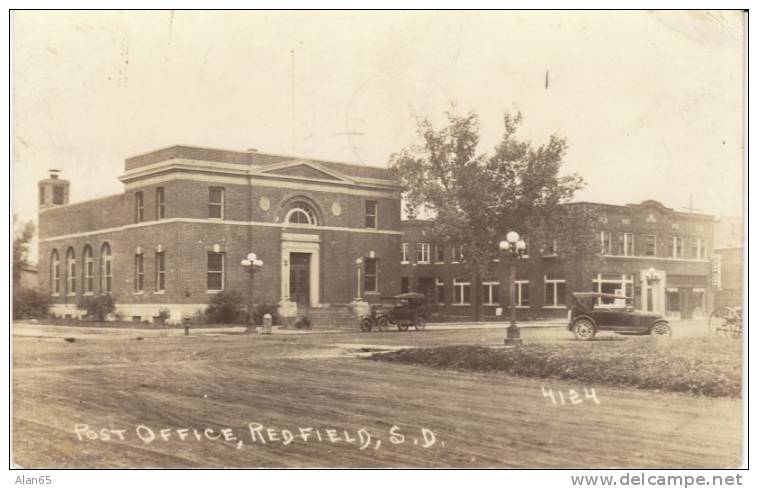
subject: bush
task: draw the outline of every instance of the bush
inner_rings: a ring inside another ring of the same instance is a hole
[[[105,295],[91,296],[81,296],[78,303],[78,308],[86,311],[86,316],[99,321],[104,321],[108,315],[113,313],[115,310],[115,299],[112,295],[106,294]]]
[[[272,319],[272,324],[276,325],[280,325],[280,318],[278,312],[278,305],[274,304],[260,304],[255,306],[253,316],[254,324],[258,325],[262,325],[263,320],[263,316],[267,313],[271,315]]]
[[[13,319],[22,319],[35,318],[40,319],[48,316],[49,302],[49,295],[35,289],[15,289],[13,295]]]
[[[244,298],[238,291],[231,290],[229,291],[222,291],[214,295],[205,311],[206,318],[212,323],[234,323],[239,321],[241,317],[240,311],[244,304]]]
[[[298,329],[311,329],[311,321],[309,317],[304,315],[298,315],[294,322],[294,326]]]
[[[158,319],[160,324],[163,325],[167,324],[167,323],[170,318],[171,313],[169,309],[164,307],[161,307],[158,312]]]

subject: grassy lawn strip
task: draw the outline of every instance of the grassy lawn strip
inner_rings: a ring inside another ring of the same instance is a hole
[[[478,346],[455,346],[401,350],[396,352],[375,354],[369,359],[407,364],[416,364],[443,369],[483,372],[501,372],[521,377],[548,378],[579,381],[588,386],[600,384],[615,386],[629,386],[645,389],[688,393],[712,397],[741,397],[741,345],[739,341],[721,338],[702,338],[660,339],[642,337],[616,341],[575,342],[562,344],[528,343],[516,348],[494,348]]]

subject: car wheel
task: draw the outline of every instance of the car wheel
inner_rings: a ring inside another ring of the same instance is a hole
[[[595,336],[596,332],[596,327],[590,320],[586,319],[578,319],[572,327],[572,331],[576,339],[583,340],[583,341],[590,340]]]
[[[372,328],[372,321],[368,318],[364,318],[361,322],[360,327],[361,331],[366,332],[370,332]]]
[[[651,329],[650,334],[653,336],[671,336],[672,332],[671,328],[669,324],[665,322],[659,322],[655,323]]]
[[[389,319],[386,317],[382,317],[378,320],[377,325],[378,329],[383,332],[387,331],[389,327],[390,323]]]
[[[426,326],[426,321],[425,317],[421,316],[420,316],[415,319],[414,326],[417,331],[420,331],[425,330]]]
[[[409,329],[409,325],[408,324],[398,323],[397,326],[398,330],[401,331],[406,331]]]

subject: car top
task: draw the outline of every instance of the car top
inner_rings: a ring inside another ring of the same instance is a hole
[[[404,293],[393,296],[390,296],[382,297],[381,300],[390,299],[424,299],[426,295],[419,293]]]
[[[615,294],[592,292],[574,292],[573,296],[580,299],[587,298],[597,298],[618,299],[633,299],[632,297],[616,295]]]

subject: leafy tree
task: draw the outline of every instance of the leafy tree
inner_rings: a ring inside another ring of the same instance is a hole
[[[26,319],[33,318],[40,319],[44,318],[48,315],[49,305],[49,295],[38,290],[34,289],[26,289],[14,288],[13,293],[13,319]]]
[[[14,224],[13,247],[13,283],[18,287],[22,268],[29,264],[29,247],[35,232],[35,227],[33,221],[27,221],[23,222],[19,221],[15,213],[13,217]]]
[[[492,260],[498,257],[498,244],[511,229],[528,238],[531,249],[541,249],[554,238],[560,240],[562,256],[569,258],[592,256],[595,251],[593,220],[586,210],[578,206],[563,205],[571,200],[575,192],[584,186],[583,180],[578,174],[559,175],[567,145],[565,139],[552,135],[546,143],[539,146],[517,138],[516,133],[522,121],[522,113],[505,113],[503,137],[491,153],[478,153],[479,137],[479,121],[476,113],[458,114],[453,106],[447,113],[447,125],[437,130],[428,119],[419,118],[417,131],[422,143],[406,148],[390,157],[390,166],[403,187],[407,213],[434,216],[433,232],[445,236],[454,244],[462,245],[472,285],[472,302],[475,320],[480,318],[480,284],[483,273],[493,268]]]
[[[78,303],[78,308],[87,311],[87,316],[101,322],[105,320],[108,315],[114,313],[116,306],[116,298],[109,294],[103,294],[105,295],[91,296],[80,296]]]
[[[212,297],[208,306],[205,311],[205,315],[211,323],[234,323],[238,322],[241,316],[241,311],[244,306],[245,302],[244,298],[241,293],[234,290],[225,290],[216,294]]]

